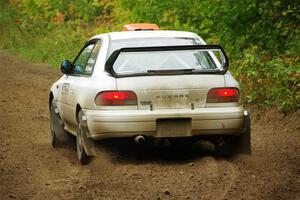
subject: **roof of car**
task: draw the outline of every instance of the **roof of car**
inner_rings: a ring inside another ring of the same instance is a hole
[[[113,32],[97,35],[92,38],[93,39],[98,38],[104,35],[108,35],[109,36],[111,40],[126,39],[138,38],[161,37],[183,37],[194,38],[198,36],[195,33],[182,31],[125,31],[123,32]]]

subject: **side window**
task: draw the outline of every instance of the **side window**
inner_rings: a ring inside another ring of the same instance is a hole
[[[91,44],[85,47],[83,51],[81,53],[77,58],[74,63],[74,69],[72,75],[83,75],[83,76],[87,75],[87,76],[92,74],[95,64],[97,58],[101,45],[100,41],[95,44]]]
[[[101,47],[101,43],[99,40],[95,45],[86,64],[85,70],[85,74],[87,75],[91,75],[93,71],[98,55]]]

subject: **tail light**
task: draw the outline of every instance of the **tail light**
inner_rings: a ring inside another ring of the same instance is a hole
[[[101,92],[96,96],[95,100],[95,104],[99,106],[126,106],[137,105],[137,98],[135,93],[131,91],[103,91],[105,92]]]
[[[219,103],[234,102],[238,102],[239,100],[239,90],[236,88],[213,88],[208,91],[207,98],[207,103]]]

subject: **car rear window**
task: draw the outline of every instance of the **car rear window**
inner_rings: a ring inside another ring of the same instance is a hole
[[[197,74],[202,73],[222,73],[226,71],[228,63],[225,60],[225,56],[222,48],[217,45],[205,45],[197,38],[186,38],[183,37],[179,38],[150,38],[128,39],[112,40],[110,46],[108,59],[106,65],[107,70],[117,76],[130,76],[149,75],[172,74],[189,74],[193,73]]]
[[[171,70],[191,70],[196,72],[203,71],[208,71],[215,70],[219,69],[212,58],[212,52],[207,51],[195,50],[181,50],[179,51],[166,51],[132,52],[121,52],[115,62],[113,66],[114,71],[119,75],[123,75],[141,73],[148,73],[152,71]]]

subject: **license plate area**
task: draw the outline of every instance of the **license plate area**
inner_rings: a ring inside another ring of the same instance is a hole
[[[158,119],[156,122],[157,137],[183,137],[190,136],[191,134],[191,119],[189,118],[177,118],[175,119]]]

